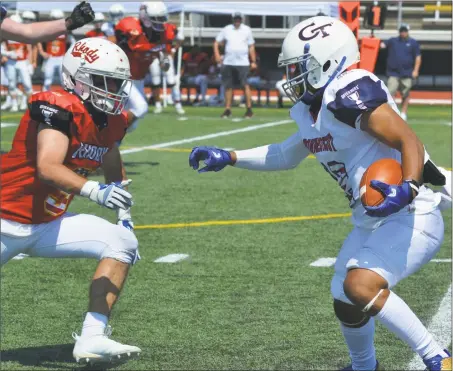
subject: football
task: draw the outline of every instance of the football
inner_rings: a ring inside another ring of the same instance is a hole
[[[401,164],[397,161],[393,159],[386,158],[374,162],[365,172],[362,177],[360,184],[360,195],[361,201],[364,206],[378,206],[384,199],[383,195],[378,191],[372,188],[370,185],[371,180],[377,180],[392,185],[399,185],[402,183],[403,177]]]

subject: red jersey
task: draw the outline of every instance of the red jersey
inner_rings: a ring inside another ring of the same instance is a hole
[[[85,37],[89,38],[90,37],[96,37],[107,38],[107,36],[103,31],[96,29],[94,29],[87,32],[86,31]]]
[[[17,58],[16,60],[19,61],[26,60],[28,57],[28,53],[29,49],[27,44],[13,41],[6,41],[6,46],[8,51],[15,51]]]
[[[67,45],[68,41],[66,35],[60,35],[56,40],[49,42],[47,42],[46,47],[46,53],[53,57],[57,57],[64,56],[67,50]]]
[[[0,156],[0,167],[1,171],[0,180],[2,186],[0,192],[1,201],[0,208],[0,218],[10,220],[25,224],[37,224],[51,221],[61,216],[67,209],[74,196],[44,182],[37,177],[37,131],[39,123],[46,124],[68,135],[70,142],[64,165],[84,177],[101,166],[104,156],[117,142],[123,138],[127,127],[127,114],[112,116],[94,109],[90,103],[84,104],[77,96],[63,90],[55,92],[42,92],[33,95],[29,102],[29,108],[22,118],[14,138],[11,151]]]
[[[133,17],[125,17],[115,27],[115,33],[118,44],[125,52],[129,59],[131,70],[132,79],[136,80],[140,80],[145,78],[149,71],[149,67],[160,51],[171,50],[171,45],[176,36],[177,32],[176,28],[169,24],[164,24],[164,31],[160,32],[154,31],[150,34],[145,33],[139,20]]]
[[[207,74],[211,63],[207,53],[201,52],[195,55],[189,52],[183,54],[182,59],[184,63],[184,75],[193,76],[200,74]]]

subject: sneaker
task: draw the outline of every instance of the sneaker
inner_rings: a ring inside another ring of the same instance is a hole
[[[378,361],[376,361],[376,366],[374,370],[375,371],[384,371],[384,370],[380,365]],[[353,370],[352,365],[350,365],[346,367],[341,370],[342,371],[354,371],[354,368]]]
[[[185,113],[185,111],[182,106],[181,103],[176,103],[175,105],[175,109],[177,113],[177,114],[182,115],[186,114]]]
[[[424,364],[427,366],[426,371],[435,371],[452,370],[452,358],[450,353],[445,349],[444,351],[445,355],[437,355],[434,357],[427,360],[423,360]]]
[[[141,352],[140,348],[133,346],[125,345],[110,339],[109,337],[112,331],[110,325],[106,329],[105,334],[84,338],[81,337],[74,333],[72,335],[75,341],[76,341],[73,352],[73,356],[77,363],[85,364],[104,363],[123,361],[135,356],[139,356]]]
[[[251,108],[248,108],[245,114],[244,113],[244,118],[247,119],[249,119],[253,117],[253,113]]]
[[[232,115],[232,113],[230,109],[225,109],[222,115],[221,114],[221,118],[230,118]]]

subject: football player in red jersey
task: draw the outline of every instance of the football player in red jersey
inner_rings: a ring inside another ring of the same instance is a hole
[[[58,72],[58,76],[61,76],[63,58],[69,46],[74,44],[75,40],[73,36],[69,34],[65,34],[60,36],[55,40],[46,43],[44,47],[40,42],[37,46],[40,54],[46,61],[44,69],[44,78],[43,91],[49,90],[53,80],[56,71]],[[56,20],[64,18],[64,14],[62,10],[58,9],[53,9],[50,13],[50,17],[52,20]]]
[[[95,17],[93,22],[94,28],[91,30],[85,33],[85,37],[98,37],[107,38],[107,34],[102,30],[102,26],[105,20],[103,13],[99,12],[95,12]]]
[[[143,118],[148,111],[148,106],[144,92],[144,80],[149,71],[149,67],[154,60],[158,57],[163,70],[167,72],[170,67],[170,60],[166,52],[167,46],[172,44],[173,40],[167,39],[167,35],[164,31],[164,25],[167,19],[167,7],[161,2],[146,2],[141,5],[139,18],[131,17],[125,17],[115,26],[115,35],[117,43],[125,52],[129,59],[131,66],[131,73],[134,84],[131,90],[129,104],[130,110],[135,115],[136,119],[128,131],[135,130],[139,118]]]
[[[132,196],[124,187],[131,182],[125,179],[120,155],[117,144],[123,137],[129,122],[128,114],[123,109],[127,102],[130,85],[130,66],[127,56],[119,47],[107,40],[99,38],[82,39],[70,48],[64,57],[62,74],[64,90],[34,94],[16,132],[11,151],[0,157],[1,203],[0,207],[1,229],[1,261],[2,265],[18,254],[25,253],[33,257],[60,258],[94,258],[100,260],[91,284],[89,305],[80,336],[72,334],[76,341],[73,354],[76,361],[89,362],[107,361],[141,353],[138,347],[121,344],[109,338],[108,317],[125,281],[129,268],[138,258],[138,243],[134,234],[130,211]],[[70,203],[76,194],[117,212],[119,224],[113,224],[96,216],[83,214],[77,215],[66,212]],[[99,167],[103,168],[106,184],[86,179],[87,175]]]

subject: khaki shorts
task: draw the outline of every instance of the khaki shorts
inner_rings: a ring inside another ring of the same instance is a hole
[[[407,98],[409,95],[412,85],[412,78],[408,77],[402,78],[391,76],[390,75],[387,82],[387,86],[392,96],[394,96],[398,90],[400,92],[403,98]]]

